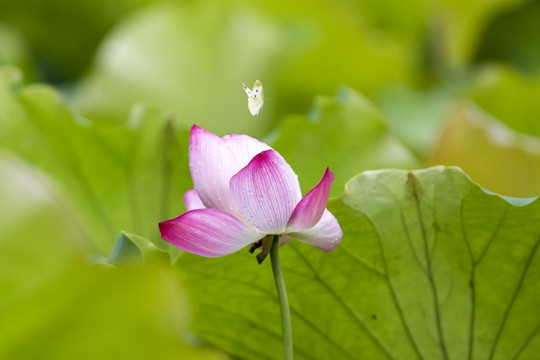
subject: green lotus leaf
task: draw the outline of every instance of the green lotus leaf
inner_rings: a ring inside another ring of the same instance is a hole
[[[540,309],[538,305],[540,282],[540,200],[530,200],[521,205],[514,205],[498,195],[488,194],[457,168],[436,167],[431,169],[410,171],[398,170],[367,171],[348,181],[343,197],[330,201],[329,208],[339,220],[344,232],[342,243],[330,254],[306,244],[293,241],[280,249],[291,309],[295,359],[534,359],[540,350]],[[259,266],[247,249],[222,258],[206,258],[183,253],[175,265],[188,288],[195,311],[195,331],[198,336],[243,358],[256,359],[278,359],[282,357],[279,309],[269,262]]]
[[[73,216],[87,237],[102,254],[109,252],[116,237],[123,230],[141,235],[161,246],[166,246],[159,239],[158,222],[175,216],[183,210],[182,193],[192,186],[187,165],[188,132],[174,125],[173,115],[155,105],[149,104],[140,104],[133,107],[129,121],[124,126],[92,122],[71,110],[56,90],[44,85],[19,86],[13,79],[14,68],[8,67],[0,69],[0,149],[36,167],[51,178],[59,189],[60,200]]]
[[[102,262],[118,266],[134,264],[142,265],[146,262],[156,261],[165,264],[170,262],[170,256],[166,251],[159,248],[146,239],[140,236],[123,232],[119,237],[118,237],[112,250],[108,257]]]

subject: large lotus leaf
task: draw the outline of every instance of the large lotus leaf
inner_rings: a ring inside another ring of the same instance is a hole
[[[308,110],[311,100],[315,94],[333,92],[338,85],[346,83],[362,90],[372,90],[388,82],[408,79],[410,66],[403,46],[384,36],[378,36],[354,22],[357,14],[345,11],[340,5],[321,0],[296,2],[280,1],[271,3],[226,1],[217,2],[205,0],[148,8],[131,16],[115,28],[99,50],[95,64],[88,76],[75,90],[74,102],[84,114],[94,119],[123,121],[132,103],[141,100],[156,101],[177,113],[182,124],[189,125],[195,123],[221,135],[238,132],[259,136],[266,134],[282,115],[291,112],[302,113]],[[247,111],[247,97],[242,88],[241,81],[251,87],[256,78],[262,80],[266,98],[264,108],[256,119]]]
[[[517,206],[496,195],[486,193],[456,168],[437,167],[418,171],[386,170],[364,172],[348,182],[345,194],[329,203],[329,208],[336,216],[345,232],[342,242],[332,253],[325,253],[309,245],[293,241],[280,249],[291,307],[295,355],[297,359],[534,359],[540,350],[540,309],[538,305],[540,282],[540,200]],[[206,258],[183,253],[175,265],[189,288],[195,308],[195,331],[198,336],[243,358],[256,359],[279,359],[281,355],[281,337],[279,309],[269,261],[260,266],[246,250],[222,258]]]
[[[0,152],[0,266],[0,359],[118,359],[127,357],[131,359],[152,359],[158,348],[161,359],[225,359],[220,353],[191,346],[187,334],[190,316],[183,292],[169,270],[171,262],[153,261],[143,267],[128,266],[120,270],[89,266],[83,259],[90,250],[83,233],[74,221],[72,214],[58,201],[59,195],[49,180],[33,168],[6,154]],[[125,234],[140,247],[146,260],[160,260],[164,256],[147,241],[137,236]]]
[[[58,276],[64,271],[66,264],[81,256],[88,250],[84,235],[74,222],[70,214],[57,200],[57,194],[49,181],[37,171],[3,152],[0,152],[0,297],[0,307],[25,294],[30,294],[49,280]]]
[[[448,165],[459,166],[476,182],[491,191],[509,196],[522,197],[538,196],[540,192],[540,139],[515,132],[472,105],[467,104],[456,108],[443,130],[437,143],[428,160],[428,164],[435,165]]]
[[[470,96],[479,106],[497,118],[509,127],[517,131],[540,137],[540,103],[538,100],[540,96],[540,76],[532,76],[526,77],[516,72],[509,68],[501,66],[490,66],[492,67],[483,68],[475,77],[470,90]]]
[[[188,333],[189,313],[184,297],[171,273],[151,266],[125,269],[114,269],[97,267],[89,268],[87,263],[64,264],[64,272],[56,278],[50,279],[45,285],[15,298],[8,299],[0,304],[1,325],[0,357],[7,359],[115,359],[126,358],[143,360],[155,357],[158,351],[160,359],[227,359],[224,355],[209,349],[199,349],[188,342],[190,338]],[[13,267],[7,271],[16,271]]]
[[[61,190],[62,200],[88,236],[103,253],[108,253],[116,236],[123,230],[134,232],[155,240],[159,237],[157,222],[179,213],[183,206],[181,201],[182,191],[190,187],[189,174],[187,168],[187,132],[174,126],[174,121],[169,113],[155,106],[149,105],[134,107],[128,124],[120,126],[93,123],[71,111],[56,91],[46,86],[34,85],[20,88],[16,83],[10,83],[12,68],[0,71],[0,147],[23,159],[52,177]]]
[[[306,192],[318,182],[322,176],[325,166],[329,166],[336,176],[331,193],[335,195],[341,194],[346,180],[360,171],[390,167],[408,169],[418,167],[419,163],[412,153],[390,131],[382,114],[370,101],[350,88],[342,88],[334,98],[319,96],[316,100],[311,116],[290,116],[286,118],[280,130],[279,138],[274,142],[274,146],[287,160],[299,176],[304,192]]]
[[[155,246],[153,243],[140,236],[123,232],[117,239],[113,248],[107,258],[101,259],[101,263],[119,266],[128,266],[133,264],[140,265],[146,263],[153,263],[170,264],[170,257],[168,252]]]

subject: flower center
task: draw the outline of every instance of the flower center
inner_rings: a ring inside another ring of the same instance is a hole
[[[270,252],[272,245],[274,237],[278,237],[281,235],[275,234],[269,234],[271,235],[267,235],[262,239],[258,240],[258,241],[253,243],[249,250],[249,252],[253,254],[255,250],[261,248],[261,252],[260,252],[256,255],[258,263],[261,264],[268,255]]]

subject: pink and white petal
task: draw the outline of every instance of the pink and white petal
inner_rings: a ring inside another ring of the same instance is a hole
[[[232,176],[241,168],[229,148],[221,138],[193,124],[190,136],[189,154],[190,164],[190,169],[195,190],[197,191],[204,205],[209,208],[215,208],[232,213],[237,213],[230,193],[229,182]]]
[[[271,149],[258,154],[254,157],[248,165],[231,178],[230,186],[232,196],[242,216],[260,232],[270,234],[280,234],[284,232],[289,219],[296,205],[301,200],[301,192],[297,176],[289,165],[278,152]]]
[[[331,187],[335,175],[327,168],[322,178],[319,183],[304,196],[296,206],[287,225],[287,233],[292,231],[296,232],[305,230],[311,228],[317,224],[321,218],[326,208]]]
[[[220,210],[207,208],[189,211],[173,219],[159,223],[159,227],[162,239],[170,243],[175,246],[188,252],[207,257],[216,257],[226,255],[235,252],[265,236],[265,234],[258,233],[251,227],[229,213]]]
[[[230,194],[229,184],[231,177],[247,165],[255,155],[270,148],[268,145],[246,135],[227,135],[222,138],[195,125],[191,129],[189,153],[190,159],[190,169],[195,189],[199,192],[199,196],[207,207],[220,209],[235,215],[239,215]]]
[[[272,149],[271,147],[264,143],[247,135],[241,135],[231,134],[223,137],[223,141],[227,144],[239,166],[235,173],[239,171],[243,168],[252,160],[254,156],[266,150]]]
[[[337,219],[327,210],[325,210],[320,220],[313,228],[299,232],[294,232],[287,234],[300,241],[311,244],[322,250],[329,252],[335,249],[342,239],[343,233]]]
[[[197,191],[193,189],[187,191],[184,195],[183,199],[187,210],[203,209],[206,208],[199,196]]]

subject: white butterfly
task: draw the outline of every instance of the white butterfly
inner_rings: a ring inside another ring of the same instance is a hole
[[[262,84],[259,80],[256,80],[251,91],[246,85],[242,83],[244,90],[248,96],[248,108],[250,112],[253,116],[258,116],[259,113],[264,103],[264,96]]]

